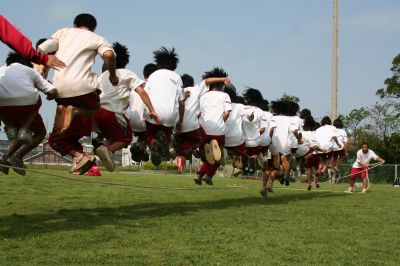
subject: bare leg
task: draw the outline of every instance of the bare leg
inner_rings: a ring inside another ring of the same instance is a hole
[[[368,183],[368,179],[367,178],[363,178],[363,189],[367,189]]]
[[[63,126],[59,133],[61,133],[65,132],[70,126],[74,118],[80,116],[93,116],[95,115],[97,110],[92,110],[84,109],[76,107],[70,105],[66,107],[65,112],[63,123]]]
[[[27,144],[22,146],[16,153],[15,155],[16,157],[21,159],[27,154],[40,144],[40,143],[44,138],[46,135],[46,131],[44,127],[39,130],[41,131],[35,133],[32,137],[32,143],[28,145]]]
[[[57,105],[56,113],[54,123],[54,127],[58,133],[59,132],[60,132],[63,127],[65,114],[66,109],[65,106],[61,105]]]

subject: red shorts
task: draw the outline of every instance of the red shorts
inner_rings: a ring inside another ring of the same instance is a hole
[[[368,176],[367,175],[368,168],[364,167],[365,168],[354,168],[354,166],[351,170],[350,177],[350,179],[355,180],[356,176],[359,175],[360,175],[362,179],[364,179]]]
[[[219,167],[220,163],[218,162],[212,165],[208,163],[206,159],[202,156],[202,162],[203,162],[200,168],[197,173],[197,175],[203,176],[206,174],[211,177],[215,175],[216,171]],[[212,142],[211,141],[211,140],[215,140],[218,142],[219,146],[224,146],[225,142],[225,137],[224,135],[216,136],[210,135],[206,135],[205,139],[203,143],[203,144]],[[201,145],[201,150],[203,151],[202,154],[204,154],[204,149],[204,145]]]
[[[107,140],[111,140],[113,143],[118,141],[126,143],[127,147],[132,141],[132,132],[130,124],[128,119],[124,115],[123,117],[126,122],[125,126],[122,125],[117,121],[116,114],[113,112],[100,108],[96,113],[94,120],[98,128],[102,134]]]
[[[152,141],[155,139],[156,132],[159,131],[159,130],[164,132],[167,140],[169,143],[171,139],[172,131],[173,127],[168,127],[161,125],[155,124],[145,121],[146,125],[146,134],[145,132],[146,143],[149,147],[150,146]]]
[[[311,156],[305,159],[305,167],[308,168],[313,168],[313,166],[316,170],[317,169],[319,168],[319,164],[321,159],[320,156],[316,155],[317,154],[312,154]]]
[[[24,122],[25,122],[27,118],[27,114],[32,114],[37,113],[32,123],[29,128],[34,134],[42,132],[47,130],[46,129],[41,116],[39,113],[39,110],[42,104],[40,96],[37,103],[33,105],[13,106],[0,106],[0,113],[3,118],[9,125],[19,129]]]
[[[246,155],[247,150],[246,149],[245,142],[243,142],[243,143],[237,146],[231,147],[225,147],[229,152],[233,152],[235,155],[239,155],[241,156]]]
[[[260,147],[246,147],[247,153],[247,155],[251,156],[255,155],[259,155],[260,151]]]
[[[88,110],[96,110],[100,108],[100,104],[99,95],[96,91],[91,93],[73,97],[64,98],[60,98],[56,99],[57,104],[66,106],[70,105],[76,107]]]
[[[333,158],[341,158],[345,157],[345,150],[344,149],[337,151],[333,151]]]
[[[190,155],[193,151],[194,150],[200,146],[206,136],[204,130],[200,128],[193,131],[192,131],[181,133],[176,134],[176,142],[175,149],[177,153],[177,155]]]

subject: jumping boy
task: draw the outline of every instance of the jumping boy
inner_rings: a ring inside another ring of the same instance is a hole
[[[54,75],[53,84],[59,91],[59,97],[57,100],[57,108],[53,130],[49,137],[49,143],[52,148],[63,155],[68,154],[74,158],[74,163],[71,169],[71,173],[80,170],[80,174],[85,173],[94,162],[94,157],[83,153],[83,149],[79,141],[81,137],[90,135],[92,128],[93,117],[99,107],[99,98],[97,90],[98,86],[97,75],[91,72],[91,68],[98,53],[103,59],[109,72],[109,79],[112,85],[116,86],[118,82],[115,69],[115,55],[112,46],[102,37],[94,33],[97,25],[96,19],[91,14],[81,14],[75,17],[73,28],[64,28],[59,30],[49,39],[39,46],[39,50],[48,53],[55,52],[58,57],[65,62],[68,67],[64,69],[56,71]]]

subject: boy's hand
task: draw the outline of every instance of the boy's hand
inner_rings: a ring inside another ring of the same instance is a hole
[[[229,78],[225,78],[224,81],[224,85],[228,87],[231,87],[231,82]]]
[[[189,98],[191,93],[189,92],[191,91],[186,91],[184,95],[184,101],[188,100],[186,99]]]
[[[63,61],[59,60],[56,56],[52,55],[48,55],[47,66],[51,68],[57,69],[58,70],[66,67],[66,65]]]
[[[114,76],[110,75],[109,78],[110,81],[113,86],[117,86],[119,82],[119,80],[117,76]]]
[[[150,118],[152,118],[159,126],[161,123],[160,119],[155,111],[149,113]]]
[[[59,97],[57,89],[53,88],[55,89],[50,90],[46,95],[47,100],[53,100],[58,98]]]

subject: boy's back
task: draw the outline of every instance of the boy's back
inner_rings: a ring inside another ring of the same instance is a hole
[[[213,136],[225,135],[226,127],[224,119],[224,111],[228,111],[232,110],[231,101],[229,95],[223,92],[219,91],[209,91],[202,96],[200,100],[200,112],[201,114],[200,119],[200,123],[204,129],[207,135],[215,135]]]
[[[102,37],[89,30],[77,28],[64,28],[59,30],[48,40],[39,46],[40,50],[46,53],[57,51],[56,55],[66,63],[67,67],[61,70],[56,70],[53,81],[54,86],[58,89],[60,98],[64,98],[78,96],[86,94],[95,91],[98,85],[96,74],[91,72],[91,68],[94,63],[96,55],[99,54],[101,57],[106,50],[113,50],[112,46]]]

